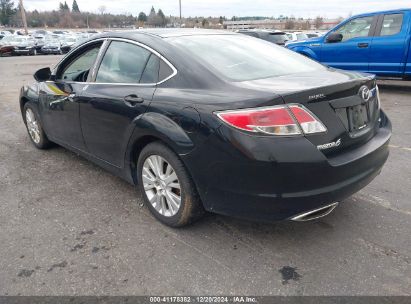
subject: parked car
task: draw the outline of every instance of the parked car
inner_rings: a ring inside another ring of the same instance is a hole
[[[12,35],[12,33],[8,31],[0,31],[0,40],[6,36],[8,36]]]
[[[34,30],[31,35],[34,36],[42,36],[44,37],[50,34],[50,32],[46,30]]]
[[[410,49],[411,33],[411,9],[403,9],[371,13],[354,16],[344,21],[331,30],[325,35],[317,39],[313,39],[303,42],[286,44],[288,48],[313,59],[333,67],[349,70],[353,70],[372,73],[382,77],[396,77],[404,79],[411,79],[411,53]]]
[[[32,38],[33,37],[35,41],[35,45],[37,53],[38,54],[42,53],[41,50],[44,45],[45,45],[46,41],[45,36],[40,34],[32,34]]]
[[[239,33],[258,38],[274,43],[280,45],[284,46],[288,38],[286,34],[286,33],[280,31],[272,30],[252,29],[250,30],[240,30],[238,31]]]
[[[308,37],[305,33],[301,32],[290,32],[285,34],[287,35],[289,41],[298,41],[307,40],[308,38]]]
[[[60,39],[53,38],[45,41],[44,45],[41,49],[41,52],[44,54],[63,54],[63,51],[61,47],[62,45],[62,43]]]
[[[64,36],[61,41],[61,49],[63,54],[65,54],[69,52],[73,46],[75,46],[81,39],[75,36]]]
[[[12,54],[14,50],[14,45],[11,43],[13,39],[13,36],[11,35],[3,37],[0,41],[0,56],[11,55],[13,55]]]
[[[378,175],[388,156],[391,127],[390,121],[381,109],[376,81],[372,75],[329,68],[281,47],[240,34],[212,30],[154,29],[101,34],[77,46],[52,70],[44,68],[35,73],[36,84],[21,88],[20,107],[31,141],[37,148],[44,149],[54,142],[80,154],[133,184],[137,184],[148,208],[157,219],[170,226],[182,226],[200,217],[206,211],[243,218],[266,221],[285,220],[305,221],[323,216],[329,213],[343,200],[365,186]]]
[[[37,55],[36,44],[35,40],[33,37],[29,36],[25,36],[17,35],[18,36],[14,36],[10,42],[14,47],[14,49],[12,53],[14,55]]]

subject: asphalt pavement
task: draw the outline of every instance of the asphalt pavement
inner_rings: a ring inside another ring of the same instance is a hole
[[[0,295],[268,295],[411,295],[411,82],[387,81],[380,82],[382,106],[394,124],[390,157],[381,174],[367,187],[342,203],[332,214],[318,221],[305,223],[286,222],[271,224],[254,223],[216,215],[210,215],[193,225],[183,229],[168,228],[154,219],[142,202],[140,193],[132,186],[79,156],[60,147],[45,151],[38,150],[31,144],[22,121],[18,101],[19,87],[33,81],[32,75],[37,69],[57,63],[61,56],[0,57]]]

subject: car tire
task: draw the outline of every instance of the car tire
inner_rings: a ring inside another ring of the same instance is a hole
[[[138,159],[137,166],[138,186],[141,192],[146,205],[152,214],[161,222],[171,227],[181,227],[189,224],[202,217],[205,211],[201,202],[194,183],[182,162],[175,153],[166,146],[160,142],[154,142],[147,145],[141,152]]]
[[[31,103],[26,103],[23,108],[23,118],[31,141],[37,149],[46,149],[50,147],[52,143],[47,137],[44,131],[37,111],[35,107]]]

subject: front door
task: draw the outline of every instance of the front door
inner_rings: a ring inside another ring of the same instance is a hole
[[[118,167],[122,167],[128,141],[134,129],[133,121],[145,112],[152,99],[158,79],[159,69],[159,57],[154,54],[144,47],[131,42],[113,40],[108,47],[90,84],[83,90],[80,107],[80,117],[82,130],[85,142],[89,152],[96,157]]]
[[[66,144],[79,150],[85,150],[85,146],[80,125],[79,109],[80,96],[87,85],[86,83],[90,69],[92,68],[96,60],[101,45],[101,41],[94,45],[88,45],[63,61],[59,66],[53,80],[47,81],[40,84],[40,107],[42,107],[42,120],[50,139]]]
[[[377,20],[377,16],[370,16],[366,17],[361,17],[353,19],[344,24],[333,33],[339,33],[343,35],[342,41],[338,42],[327,42],[325,37],[320,56],[320,61],[325,64],[336,68],[366,72],[368,71],[370,49],[373,31]]]

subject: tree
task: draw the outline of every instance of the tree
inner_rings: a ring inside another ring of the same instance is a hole
[[[154,27],[161,26],[162,22],[162,21],[156,13],[156,12],[153,6],[150,11],[150,13],[147,19],[148,26],[149,25]]]
[[[320,29],[321,27],[324,23],[323,17],[317,16],[314,22],[314,24],[316,29]]]
[[[68,6],[66,0],[64,3],[60,2],[59,5],[59,10],[62,12],[69,12],[70,10]]]
[[[292,18],[288,19],[287,20],[285,23],[285,28],[291,30],[295,28],[295,23],[294,19],[290,19]]]
[[[11,19],[12,16],[16,14],[16,10],[14,7],[14,3],[10,0],[0,0],[0,24],[8,25],[10,23]]]
[[[150,11],[149,17],[154,17],[156,14],[156,12],[153,6],[152,7]]]
[[[208,27],[209,23],[207,19],[203,19],[202,22],[202,26],[203,28]]]
[[[79,7],[76,0],[73,0],[72,7],[72,12],[79,13],[80,13]]]
[[[106,6],[102,5],[98,7],[98,10],[102,16],[104,14],[106,10]]]
[[[165,26],[167,23],[167,21],[165,16],[161,9],[159,9],[157,13],[157,16],[159,20],[157,21],[161,24],[158,25]]]
[[[141,22],[146,22],[147,20],[147,16],[144,12],[140,12],[138,16],[138,21]]]

